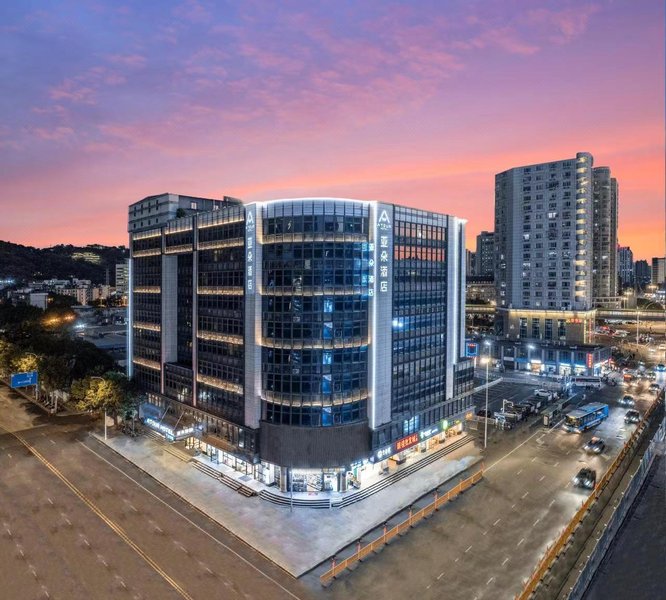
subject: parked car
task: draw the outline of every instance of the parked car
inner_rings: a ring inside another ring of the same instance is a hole
[[[649,391],[655,393],[659,393],[661,389],[661,386],[657,383],[651,383],[649,387]]]
[[[603,439],[595,436],[590,439],[584,446],[584,451],[590,454],[601,454],[605,448],[606,445]]]
[[[636,410],[630,410],[628,411],[627,411],[624,418],[625,424],[632,424],[639,423],[640,421],[640,413]]]
[[[513,409],[522,413],[523,419],[534,412],[532,405],[525,403],[517,403],[513,405]]]
[[[659,364],[657,364],[654,369],[657,372],[666,372],[666,365],[665,365],[661,363]]]
[[[628,394],[625,394],[619,401],[619,405],[633,407],[635,406],[635,401],[632,395]]]
[[[573,483],[575,487],[581,487],[587,489],[593,489],[596,484],[596,471],[588,467],[583,467],[573,479]]]
[[[534,394],[535,398],[542,398],[547,400],[551,400],[554,394],[550,391],[545,389],[535,389]]]

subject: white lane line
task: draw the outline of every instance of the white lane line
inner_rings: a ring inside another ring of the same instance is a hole
[[[431,584],[427,585],[429,586],[426,586],[425,590],[426,588],[426,590],[431,588]]]
[[[459,557],[457,557],[454,562],[455,563],[457,563],[459,561]]]
[[[543,475],[539,480],[539,482],[543,481],[544,478],[545,480],[545,475]]]
[[[509,557],[506,557],[502,563],[502,567],[503,566],[510,560]]]
[[[534,462],[535,461],[537,457],[535,455],[531,460],[531,462]]]
[[[557,467],[559,465],[559,461],[558,461],[552,466]]]
[[[521,469],[515,474],[520,475],[523,471],[523,469]]]
[[[488,531],[487,529],[486,531],[484,531],[482,535],[485,536],[487,535]]]
[[[537,525],[540,521],[540,518],[537,518],[533,525],[533,527]]]
[[[493,524],[493,526],[496,526],[501,520],[501,518],[498,518]]]
[[[514,503],[511,507],[512,509],[515,508],[516,504]]]
[[[54,504],[53,500],[49,497],[47,497],[47,500],[50,505],[54,505]]]
[[[486,585],[489,585],[495,578],[494,576],[492,577],[488,580]]]
[[[518,542],[517,546],[519,546],[524,542],[524,538],[520,538],[522,539]]]
[[[252,569],[259,573],[278,587],[291,597],[297,600],[301,600],[298,596],[286,588],[273,578],[251,562],[235,551],[230,547],[216,538],[211,534],[181,513],[175,508],[171,506],[126,473],[121,469],[87,446],[78,439],[79,444],[127,478],[165,506],[185,520],[201,532],[235,556]],[[218,524],[221,528],[230,533],[223,525]]]
[[[465,551],[465,553],[469,552],[470,549],[471,551],[472,546],[471,544]]]
[[[8,458],[12,459],[10,458],[12,458],[12,454],[11,453],[7,453]]]
[[[529,493],[529,491],[527,491],[522,495],[521,499],[524,499]]]
[[[56,445],[56,443],[53,439],[49,439],[49,441],[52,443],[50,444]]]
[[[512,454],[520,448],[527,443],[533,438],[538,435],[542,435],[542,437],[549,434],[550,431],[543,435],[540,431],[537,431],[512,450],[499,459],[494,463],[485,469],[486,472],[490,470],[506,458]],[[558,427],[562,422],[563,420],[559,421],[554,427]]]
[[[550,501],[549,507],[550,507],[555,503],[555,499],[554,499]]]
[[[445,572],[441,572],[437,578],[437,580],[439,580],[443,577],[444,573]]]

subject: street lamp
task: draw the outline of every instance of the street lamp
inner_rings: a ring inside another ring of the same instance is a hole
[[[639,345],[639,337],[640,315],[640,308],[637,303],[636,312],[636,325],[637,329],[636,334],[636,344]],[[655,301],[653,301],[642,307],[646,309],[650,306],[654,304],[659,304],[659,303]],[[665,323],[666,321],[666,311],[665,313]]]
[[[491,351],[492,341],[486,340],[484,344],[488,351],[485,360],[486,369],[485,408],[484,439],[484,451],[487,446],[488,414],[489,392],[489,367],[491,360]],[[481,362],[483,363],[484,359],[482,357]]]
[[[104,439],[107,440],[107,411],[105,407],[104,412]],[[92,376],[91,375],[90,380],[96,379],[101,381],[104,382],[105,380],[103,377],[99,376]]]

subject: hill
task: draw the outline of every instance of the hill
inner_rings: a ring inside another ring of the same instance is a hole
[[[80,279],[88,279],[97,284],[105,283],[106,269],[109,268],[109,282],[114,285],[115,275],[115,265],[128,257],[128,250],[123,246],[111,246],[91,245],[83,247],[68,245],[59,245],[43,249],[0,241],[0,278],[13,278],[19,283],[37,279],[64,279],[72,277]],[[85,259],[95,258],[88,253],[99,257],[99,265]],[[77,253],[84,256],[74,258]]]

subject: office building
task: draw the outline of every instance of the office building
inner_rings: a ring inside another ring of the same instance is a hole
[[[471,405],[472,363],[464,357],[465,277],[464,220],[391,204],[343,199],[311,198],[246,204],[227,198],[182,217],[134,228],[143,202],[155,202],[154,196],[130,206],[130,370],[149,399],[141,408],[145,422],[173,439],[187,439],[203,451],[265,483],[281,488],[345,490],[347,472],[379,465],[390,457],[428,444],[462,422]]]
[[[476,259],[475,263],[476,269],[474,275],[482,277],[495,277],[495,236],[493,232],[482,231],[476,238]]]
[[[619,246],[617,250],[618,277],[620,285],[625,287],[628,286],[633,286],[635,281],[634,276],[634,268],[633,253],[630,247],[625,247]]]
[[[495,304],[496,298],[496,293],[495,289],[494,278],[490,277],[468,276],[466,279],[466,293],[467,303],[480,303]]]
[[[634,280],[638,287],[642,288],[651,282],[652,273],[650,264],[648,264],[647,260],[636,260],[634,263]]]
[[[467,277],[473,276],[476,271],[476,252],[471,251],[466,249],[466,271]]]
[[[116,264],[115,269],[115,285],[116,291],[123,294],[127,294],[129,287],[129,260],[125,260],[122,262]]]
[[[663,289],[665,285],[666,281],[666,276],[665,259],[660,257],[653,257],[651,264],[651,284],[657,286],[658,289]]]
[[[497,334],[518,340],[527,329],[528,338],[536,334],[536,339],[563,339],[568,342],[587,343],[593,330],[596,301],[608,302],[610,297],[617,303],[615,263],[617,216],[617,184],[606,167],[594,168],[592,154],[582,152],[569,159],[514,168],[495,175],[495,225],[497,252]],[[551,317],[541,313],[557,311],[568,315]],[[560,321],[564,321],[563,333],[559,331]],[[556,320],[558,324],[558,334],[554,334]],[[546,320],[552,323],[547,329]]]

